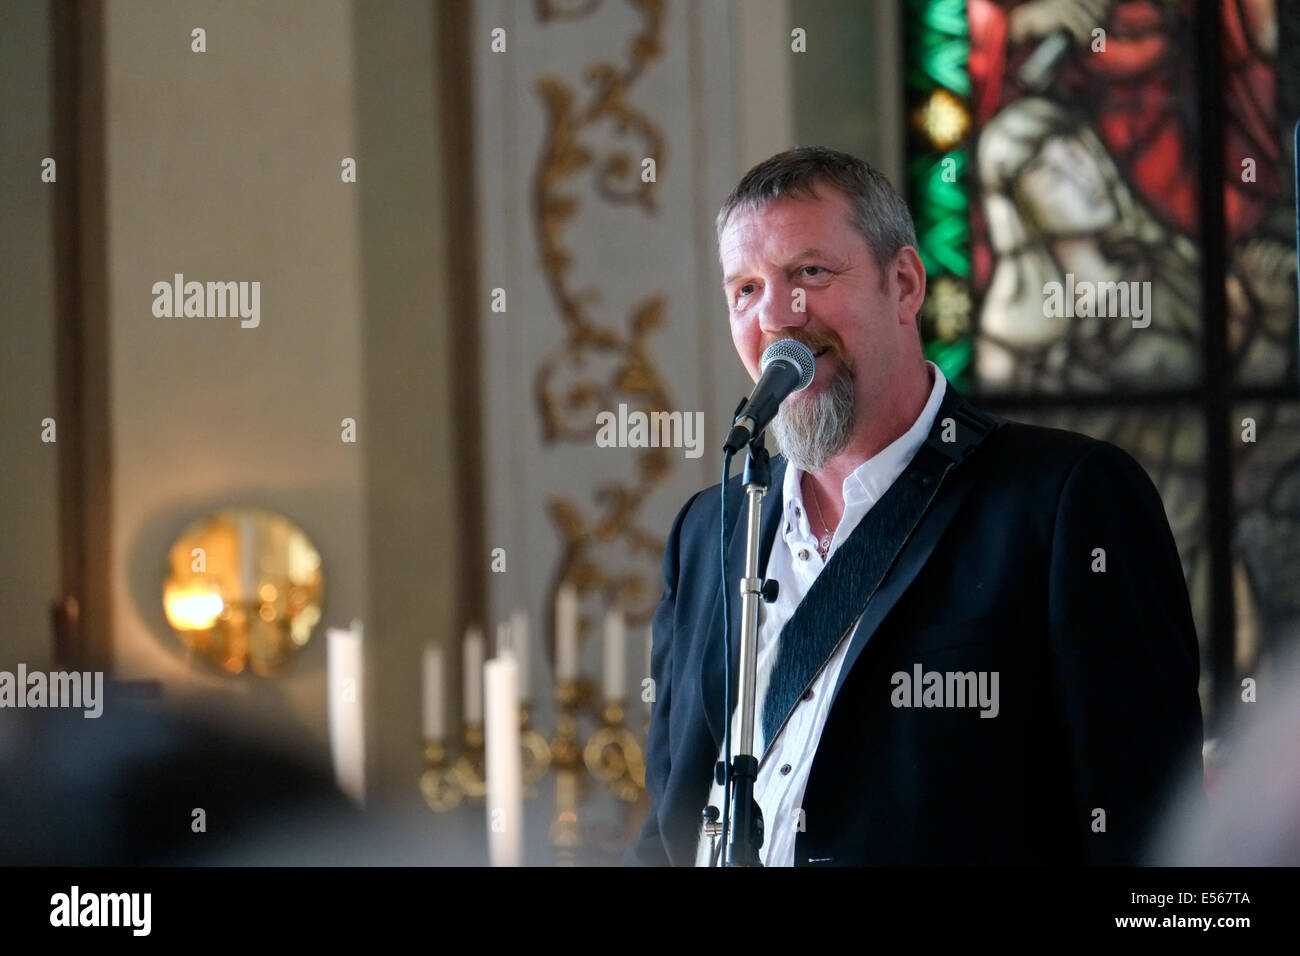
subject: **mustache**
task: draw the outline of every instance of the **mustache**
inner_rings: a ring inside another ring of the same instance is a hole
[[[828,354],[832,354],[844,361],[844,351],[839,337],[832,334],[819,335],[800,332],[791,332],[778,337],[774,337],[762,343],[762,349],[760,355],[776,342],[784,340],[792,340],[798,342],[808,348],[815,355],[823,349],[827,350]]]

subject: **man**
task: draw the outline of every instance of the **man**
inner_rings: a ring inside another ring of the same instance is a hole
[[[1116,446],[1071,433],[1004,422],[970,407],[923,356],[917,324],[926,284],[909,211],[882,176],[854,157],[815,146],[778,154],[746,173],[718,215],[720,258],[734,344],[745,368],[757,379],[764,350],[778,339],[800,340],[817,356],[814,382],[785,401],[770,429],[785,455],[774,459],[762,519],[763,575],[780,586],[774,601],[760,608],[756,800],[766,827],[760,859],[767,865],[1126,863],[1140,860],[1169,778],[1181,763],[1200,760],[1197,642],[1177,552],[1156,490],[1138,464]],[[664,595],[655,615],[652,668],[656,691],[646,766],[652,809],[626,862],[654,865],[709,865],[719,854],[701,819],[706,806],[724,807],[714,765],[723,758],[723,638],[719,485],[691,497],[673,523],[664,558]],[[735,709],[740,607],[736,587],[745,554],[739,478],[729,482],[727,523],[734,748],[740,732]]]

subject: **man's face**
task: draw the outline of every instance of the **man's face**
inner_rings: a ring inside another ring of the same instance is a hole
[[[898,349],[901,306],[897,285],[889,275],[882,284],[881,273],[863,236],[851,225],[849,198],[831,187],[818,187],[817,198],[784,198],[733,213],[718,240],[733,341],[742,362],[755,381],[760,376],[762,354],[771,343],[788,337],[806,344],[817,358],[816,376],[809,387],[785,403],[810,401],[827,388],[833,377],[842,370],[853,380],[855,404],[859,412],[888,380]],[[796,311],[799,290],[803,290],[803,311]],[[903,323],[911,326],[914,314]]]

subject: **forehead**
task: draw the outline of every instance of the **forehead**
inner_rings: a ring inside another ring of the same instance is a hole
[[[810,249],[845,256],[859,248],[865,252],[866,244],[851,223],[849,199],[836,189],[820,188],[814,197],[794,196],[771,200],[756,206],[743,206],[733,211],[719,237],[719,256],[725,281],[736,269],[763,264],[782,265]]]

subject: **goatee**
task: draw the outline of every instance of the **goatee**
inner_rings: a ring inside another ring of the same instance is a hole
[[[774,437],[788,460],[804,471],[817,472],[847,447],[853,431],[854,419],[854,397],[853,380],[848,370],[841,366],[835,370],[834,377],[826,388],[815,396],[801,396],[797,393],[783,403],[770,427]]]

